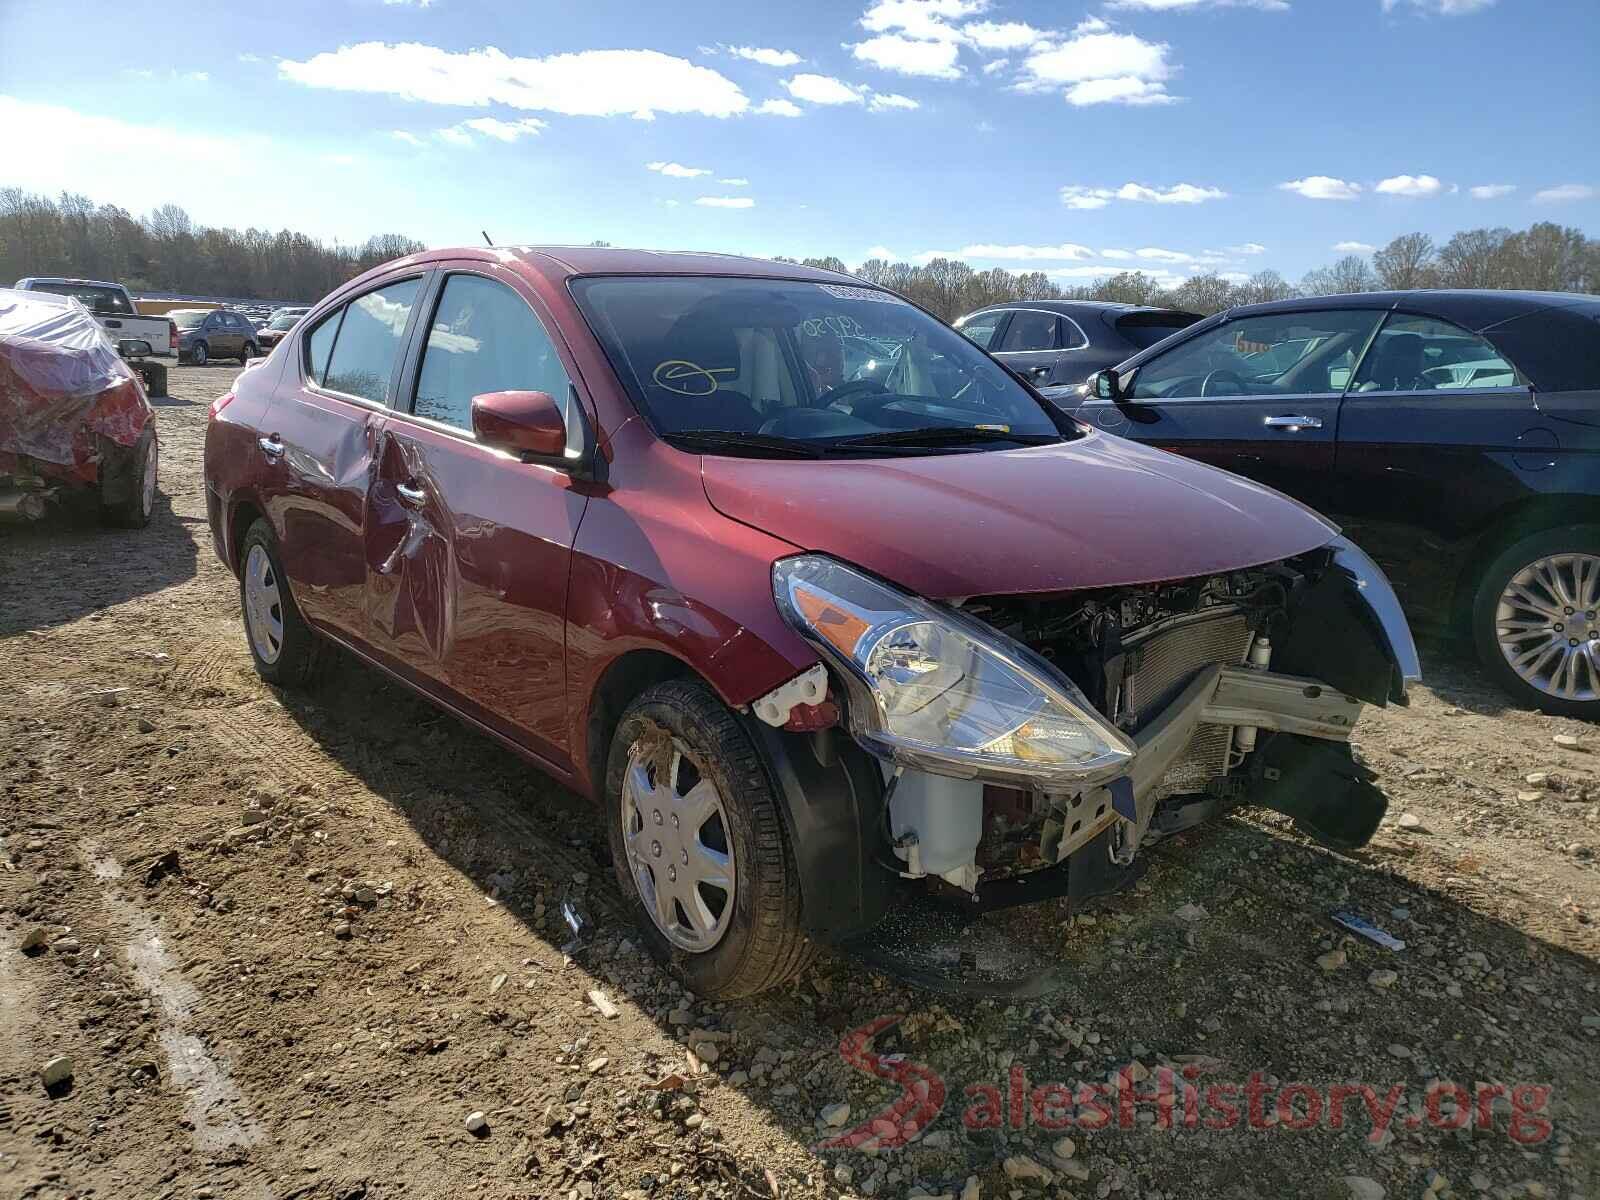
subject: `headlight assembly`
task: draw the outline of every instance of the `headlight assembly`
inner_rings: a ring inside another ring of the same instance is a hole
[[[852,734],[869,750],[892,761],[935,773],[1056,791],[1074,789],[1118,776],[1136,752],[1131,742],[1102,719],[1076,688],[1035,655],[981,623],[887,585],[833,559],[819,555],[800,555],[774,564],[774,590],[780,612],[850,681]]]

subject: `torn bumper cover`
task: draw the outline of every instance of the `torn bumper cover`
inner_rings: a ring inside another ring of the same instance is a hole
[[[109,446],[134,447],[154,415],[138,375],[125,363],[86,309],[71,299],[44,293],[0,289],[0,479],[92,485],[99,479],[101,462]]]

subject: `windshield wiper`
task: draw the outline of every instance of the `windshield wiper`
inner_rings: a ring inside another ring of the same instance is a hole
[[[1024,445],[1038,445],[1054,443],[1063,440],[1059,433],[1022,433],[991,426],[935,426],[858,435],[830,440],[827,444],[830,448],[842,448],[880,446],[944,446],[1003,441]]]
[[[729,430],[706,429],[680,431],[663,434],[662,439],[685,450],[713,453],[729,452],[742,455],[808,458],[813,459],[821,457],[825,450],[824,444],[770,435]]]

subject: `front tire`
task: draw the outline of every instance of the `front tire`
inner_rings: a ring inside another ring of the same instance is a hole
[[[1473,638],[1482,663],[1515,698],[1547,713],[1590,720],[1600,719],[1600,526],[1576,525],[1542,531],[1524,538],[1505,548],[1486,568],[1480,580],[1472,610]]]
[[[776,987],[802,973],[816,953],[802,929],[799,876],[780,813],[778,793],[763,758],[737,718],[702,682],[675,679],[649,688],[625,710],[609,749],[605,786],[607,824],[616,874],[651,951],[698,996],[720,999],[741,999]]]
[[[204,367],[208,361],[208,348],[204,342],[197,342],[191,347],[190,358],[191,365]]]
[[[268,682],[288,689],[310,686],[323,671],[332,648],[306,624],[292,597],[270,526],[262,519],[252,523],[240,545],[240,598],[247,640],[257,673]]]

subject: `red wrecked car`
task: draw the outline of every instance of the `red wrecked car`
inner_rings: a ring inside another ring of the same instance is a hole
[[[0,521],[40,518],[51,502],[87,494],[96,501],[105,524],[130,528],[144,527],[151,517],[157,482],[158,447],[153,409],[138,375],[124,362],[90,313],[75,300],[47,293],[0,289]]]

